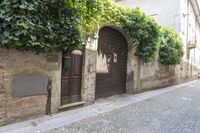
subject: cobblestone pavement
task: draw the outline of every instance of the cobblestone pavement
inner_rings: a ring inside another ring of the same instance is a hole
[[[146,100],[138,103],[132,104],[122,108],[100,115],[83,120],[64,127],[59,128],[47,133],[200,133],[200,82],[196,82],[194,83],[175,90]]]

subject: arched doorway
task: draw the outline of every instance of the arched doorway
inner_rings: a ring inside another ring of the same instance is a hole
[[[119,31],[114,29],[110,27],[103,27],[99,32],[98,48],[97,61],[96,82],[96,88],[95,95],[96,99],[104,97],[112,96],[113,95],[125,93],[126,87],[126,83],[127,63],[128,45],[125,38]]]

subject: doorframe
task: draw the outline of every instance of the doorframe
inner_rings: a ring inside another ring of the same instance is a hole
[[[107,46],[103,47],[106,49],[111,46],[111,48],[116,46],[116,44],[118,44],[120,45],[116,47],[127,47],[125,48],[127,49],[121,48],[125,50],[122,51],[126,53],[125,57],[126,55],[126,63],[122,63],[120,64],[124,66],[123,74],[125,74],[126,77],[124,77],[125,81],[122,83],[124,87],[120,89],[123,89],[123,93],[120,92],[118,95],[121,94],[123,94],[127,92],[126,88],[127,84],[127,76],[128,60],[128,51],[129,51],[128,47],[128,43],[127,39],[122,32],[117,29],[110,26],[105,26],[103,27],[99,30],[99,32],[98,36],[103,36],[108,35],[109,37],[112,33],[116,33],[116,35],[112,36],[117,39],[116,37],[122,38],[119,40],[123,41],[122,40],[124,41],[121,43],[117,43],[117,41],[115,45],[113,45],[108,38],[108,40],[103,40],[106,42],[110,42]],[[108,90],[106,89],[105,91],[102,87],[101,89],[106,93],[103,93],[105,97],[107,97],[106,95],[112,96],[116,94],[112,93],[114,94],[109,94]],[[98,54],[99,54],[98,52],[102,50],[98,49],[100,48],[99,44],[102,44],[102,40],[101,42],[99,38],[98,40],[97,53]],[[99,93],[95,93],[95,99],[99,99],[98,96]],[[111,78],[117,78],[110,75],[114,74],[116,74],[111,72],[109,75],[111,76]],[[98,91],[97,87],[95,85],[95,91]],[[115,52],[111,49],[110,49],[111,51],[109,52],[113,53]],[[98,77],[96,71],[96,78]],[[103,30],[104,30],[104,32],[100,32]],[[117,53],[119,54],[118,57],[120,54],[120,52]],[[98,55],[95,57],[98,58]],[[124,64],[125,65],[127,66],[125,68]],[[115,68],[114,65],[113,68]],[[113,90],[113,89],[110,90],[114,91]],[[97,63],[98,65],[98,60]],[[97,71],[97,66],[96,69]],[[97,83],[97,78],[96,81]],[[120,50],[119,48],[118,50]],[[112,85],[111,89],[112,87],[113,87]],[[112,82],[112,79],[111,80]]]
[[[101,28],[102,29],[104,27],[108,27],[113,29],[116,30],[121,33],[124,37],[126,41],[128,46],[126,47],[128,47],[127,52],[127,62],[126,83],[125,93],[128,94],[132,94],[134,93],[134,89],[137,88],[138,73],[139,69],[138,63],[139,61],[138,57],[136,56],[135,55],[137,49],[137,45],[133,44],[132,43],[129,38],[127,34],[121,29],[118,27],[111,25],[106,25],[102,27],[98,30],[98,34]],[[97,43],[97,49],[98,47],[98,41]],[[96,81],[95,82],[96,84]]]

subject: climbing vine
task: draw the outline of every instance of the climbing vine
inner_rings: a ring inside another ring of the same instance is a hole
[[[75,10],[69,10],[66,5],[67,4],[65,1],[41,0],[3,0],[0,4],[0,47],[7,48],[14,48],[20,50],[30,50],[38,52],[47,52],[65,50],[72,50],[80,46],[81,42],[80,37],[80,28],[79,23],[80,17]]]
[[[30,50],[38,52],[42,52],[63,51],[61,50],[70,51],[83,46],[83,43],[89,35],[105,25],[109,25],[116,26],[126,33],[129,43],[137,47],[136,55],[145,62],[156,59],[158,52],[160,41],[160,26],[150,17],[144,13],[138,8],[132,9],[128,9],[120,6],[111,0],[0,0],[0,47],[7,48],[14,48],[20,50]]]
[[[81,8],[85,6],[82,16],[84,31],[86,31],[86,33],[91,33],[98,29],[98,26],[102,27],[105,25],[110,25],[115,26],[120,28],[126,33],[129,43],[133,45],[137,45],[138,47],[136,54],[141,59],[146,62],[152,60],[156,59],[158,51],[159,45],[159,28],[160,28],[153,18],[150,17],[144,13],[138,8],[132,9],[125,8],[120,6],[114,2],[113,2],[109,0],[86,0],[87,4],[81,4]],[[80,0],[79,3],[81,3]]]

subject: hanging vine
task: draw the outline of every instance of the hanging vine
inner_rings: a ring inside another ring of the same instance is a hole
[[[155,20],[144,13],[138,8],[132,9],[128,9],[120,6],[110,0],[0,0],[0,47],[5,48],[14,48],[18,50],[30,50],[38,53],[43,52],[61,51],[63,50],[70,51],[83,46],[83,42],[86,40],[87,36],[94,32],[104,25],[112,25],[121,28],[127,35],[130,43],[137,46],[137,51],[136,55],[145,62],[157,59],[160,42],[160,34],[164,34],[160,30],[160,26],[155,21]]]

